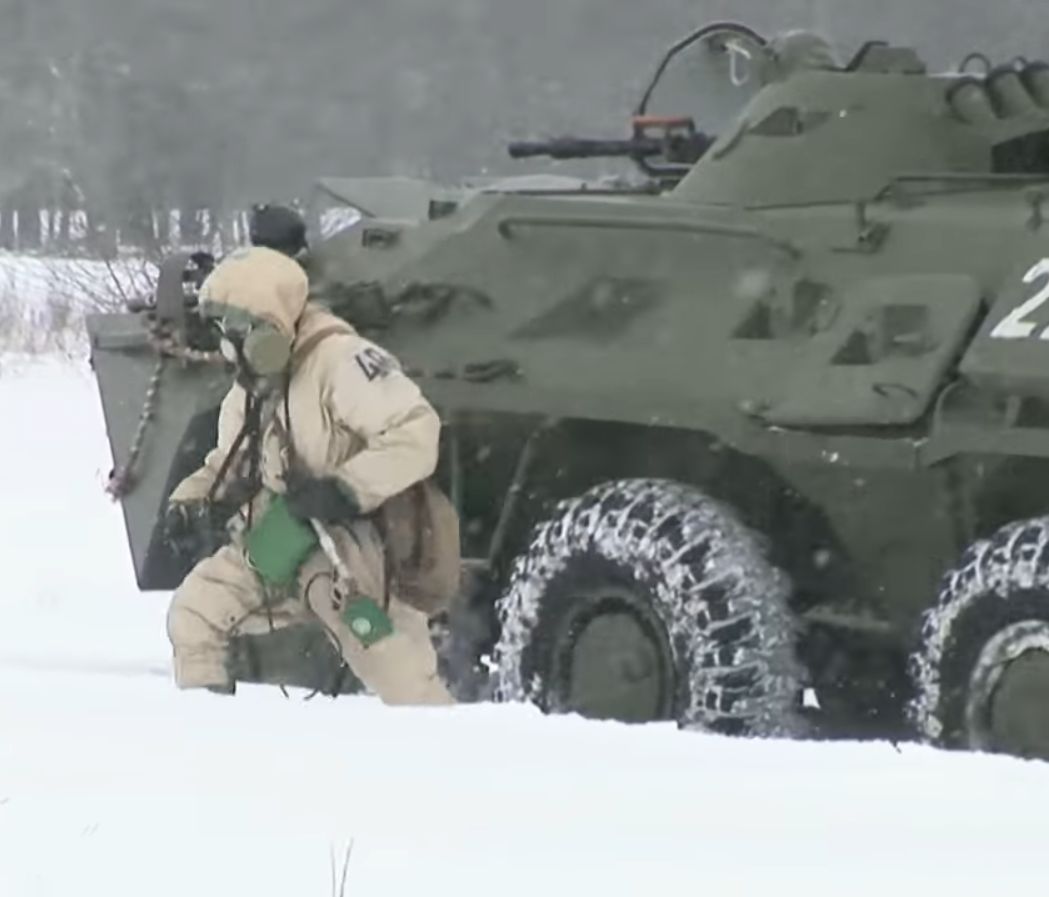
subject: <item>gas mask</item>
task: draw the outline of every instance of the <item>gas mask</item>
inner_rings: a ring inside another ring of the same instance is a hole
[[[207,302],[201,309],[202,314],[214,322],[220,337],[219,348],[224,358],[232,365],[236,366],[239,375],[246,376],[249,381],[269,380],[284,372],[289,362],[291,353],[291,339],[273,324],[250,313],[236,308]]]

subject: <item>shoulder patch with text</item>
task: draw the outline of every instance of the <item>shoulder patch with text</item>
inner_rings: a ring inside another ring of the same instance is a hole
[[[374,347],[368,347],[358,352],[354,357],[357,364],[369,381],[384,378],[398,369],[397,363],[393,357]]]

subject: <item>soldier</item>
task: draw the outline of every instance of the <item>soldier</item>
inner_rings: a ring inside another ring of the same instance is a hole
[[[257,207],[251,219],[251,246],[235,251],[218,265],[200,288],[200,313],[217,322],[225,356],[236,365],[236,381],[221,404],[218,439],[201,468],[177,485],[170,499],[169,530],[177,537],[219,501],[238,508],[229,524],[230,541],[195,566],[174,594],[167,618],[177,686],[233,693],[234,685],[224,661],[231,635],[258,633],[299,621],[309,613],[322,621],[352,672],[387,704],[443,704],[453,700],[439,676],[426,614],[391,593],[382,540],[369,514],[388,499],[430,476],[436,466],[440,424],[437,414],[391,356],[323,308],[307,301],[307,278],[296,257],[306,248],[305,225],[298,213],[281,206]],[[339,583],[338,570],[317,539],[327,536],[351,582]]]

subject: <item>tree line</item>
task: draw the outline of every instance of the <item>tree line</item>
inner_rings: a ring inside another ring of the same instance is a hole
[[[866,39],[883,38],[915,45],[935,67],[946,67],[970,50],[981,50],[997,61],[1044,55],[1041,0],[942,0],[919,4],[909,0],[657,0],[346,0],[89,0],[0,0],[0,208],[82,209],[99,233],[149,231],[158,209],[213,210],[216,215],[262,200],[302,196],[315,176],[403,174],[442,180],[534,170],[507,157],[504,144],[511,139],[566,134],[621,137],[631,108],[663,49],[679,35],[711,19],[740,19],[767,33],[790,27],[815,27],[836,41],[846,57]],[[704,84],[689,84],[680,91],[702,128]]]

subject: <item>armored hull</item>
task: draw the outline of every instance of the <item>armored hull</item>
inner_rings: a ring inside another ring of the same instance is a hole
[[[314,296],[396,353],[443,415],[441,481],[460,509],[469,587],[447,620],[434,621],[454,677],[464,693],[625,720],[674,719],[684,726],[744,734],[918,737],[949,746],[1049,756],[1049,484],[1049,247],[1042,209],[1049,187],[1049,68],[1028,63],[973,76],[930,74],[912,51],[873,43],[842,65],[805,34],[765,42],[747,30],[721,24],[698,33],[694,43],[734,64],[744,41],[757,88],[699,158],[642,190],[559,184],[449,188],[378,180],[326,184],[324,215],[341,202],[360,216],[316,242],[309,266]],[[172,557],[156,524],[168,492],[207,450],[227,373],[206,363],[172,362],[164,370],[140,476],[123,501],[140,587],[174,587],[190,559]],[[193,291],[180,288],[146,312],[92,318],[92,347],[115,458],[126,460],[157,353],[150,329],[189,334]],[[282,654],[241,646],[241,677],[315,684],[331,661],[296,644]]]

